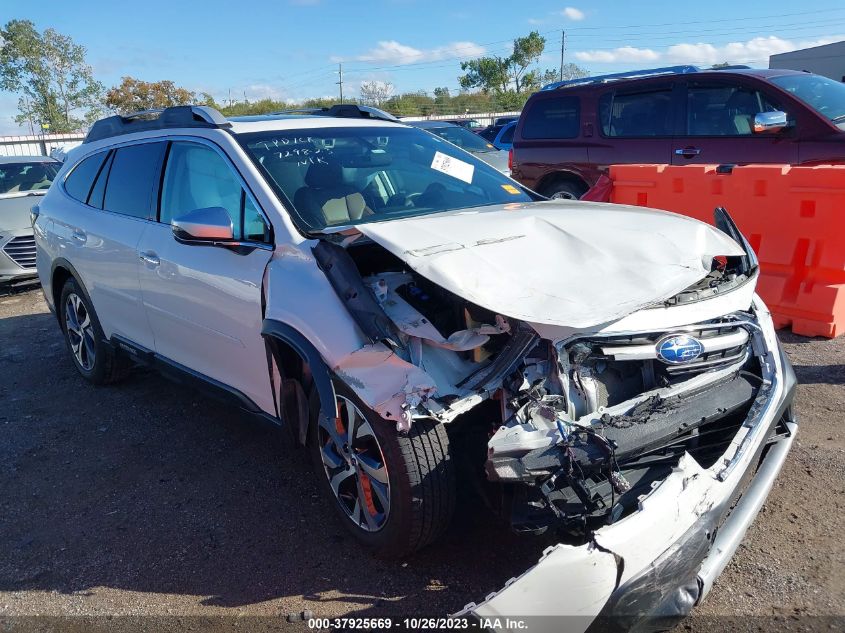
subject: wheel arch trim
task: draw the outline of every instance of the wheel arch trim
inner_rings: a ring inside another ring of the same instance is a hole
[[[278,343],[282,343],[290,347],[309,367],[320,402],[320,415],[328,416],[335,406],[335,392],[330,370],[317,349],[303,334],[290,325],[277,320],[264,318],[261,333],[279,363]],[[301,444],[305,445],[307,436],[309,419],[299,419],[298,438]]]

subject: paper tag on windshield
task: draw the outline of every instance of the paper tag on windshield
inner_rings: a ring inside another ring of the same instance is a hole
[[[430,168],[437,170],[450,176],[470,184],[472,183],[474,171],[474,166],[451,156],[445,154],[438,151],[435,154]]]

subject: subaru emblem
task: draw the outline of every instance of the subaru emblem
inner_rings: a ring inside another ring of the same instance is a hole
[[[656,344],[656,353],[658,358],[662,361],[669,364],[683,364],[692,362],[702,354],[703,350],[703,346],[699,340],[692,336],[684,334],[670,334],[658,340]]]

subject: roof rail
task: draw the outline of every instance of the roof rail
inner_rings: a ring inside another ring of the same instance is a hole
[[[206,106],[185,105],[158,109],[145,110],[126,115],[116,115],[96,121],[89,131],[83,143],[91,142],[120,135],[143,131],[173,128],[226,128],[231,127],[231,123],[216,109]]]
[[[620,80],[627,79],[643,78],[655,76],[692,73],[701,72],[700,68],[690,65],[673,66],[632,71],[561,81],[549,84],[540,89],[544,91],[575,86],[603,83]]]
[[[387,112],[375,107],[355,104],[335,104],[329,107],[315,108],[297,108],[274,112],[270,113],[274,115],[297,114],[315,116],[323,116],[345,118],[363,118],[376,119],[396,122],[400,121],[397,117]]]
[[[751,69],[752,67],[748,65],[738,64],[736,65],[731,65],[723,66],[716,68],[711,68],[707,70],[710,70],[718,71],[723,70],[734,70]]]

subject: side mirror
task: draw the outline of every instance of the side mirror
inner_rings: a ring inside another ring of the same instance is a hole
[[[754,116],[753,129],[753,133],[777,133],[789,126],[786,113],[779,111],[772,112],[764,112],[758,113]]]
[[[209,207],[190,211],[172,219],[171,225],[174,236],[177,240],[185,242],[234,242],[234,235],[232,221],[227,211],[221,207]]]

